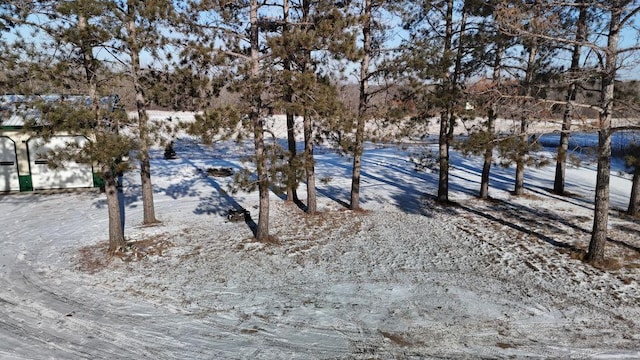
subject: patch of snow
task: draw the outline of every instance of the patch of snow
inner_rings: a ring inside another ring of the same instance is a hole
[[[428,194],[436,193],[437,173],[415,172],[408,155],[418,148],[368,145],[364,157],[361,189],[364,212],[349,212],[340,204],[349,198],[350,160],[321,147],[317,159],[319,216],[309,216],[272,193],[270,230],[277,240],[269,244],[255,242],[248,224],[226,221],[228,209],[243,207],[257,220],[257,193],[229,193],[230,178],[206,176],[207,167],[241,168],[251,145],[222,142],[207,147],[187,137],[176,139],[177,160],[163,160],[161,149],[151,153],[156,211],[163,224],[152,227],[139,226],[142,220],[139,175],[126,173],[123,192],[127,240],[138,242],[141,256],[106,258],[107,216],[104,196],[98,192],[13,194],[0,196],[3,248],[0,261],[0,358],[17,359],[77,358],[108,359],[152,358],[225,359],[514,358],[640,358],[640,224],[612,210],[607,256],[617,260],[620,266],[601,271],[576,259],[588,246],[593,213],[594,166],[567,169],[567,189],[573,196],[561,197],[551,194],[554,166],[526,170],[526,197],[511,196],[514,169],[493,168],[490,201],[476,200],[481,160],[452,155],[450,207],[436,204]],[[625,208],[631,185],[628,176],[611,176],[612,208]],[[282,136],[282,123],[275,121],[273,133]],[[299,188],[299,197],[307,198],[303,187]]]

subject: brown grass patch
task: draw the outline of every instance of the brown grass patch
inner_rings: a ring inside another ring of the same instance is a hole
[[[158,220],[155,220],[155,221],[145,224],[142,225],[142,228],[149,228],[158,226],[162,225],[162,221]]]
[[[623,264],[617,259],[611,258],[607,258],[601,261],[594,261],[590,262],[591,265],[596,268],[602,271],[615,271],[620,270],[623,266]]]
[[[127,243],[127,247],[122,250],[116,252],[114,255],[126,262],[136,261],[152,255],[163,256],[163,253],[169,248],[175,246],[167,238],[167,234],[162,234],[152,238]]]
[[[191,252],[181,255],[180,259],[184,260],[199,256],[201,254],[202,246],[200,245],[198,245],[194,247]]]
[[[394,343],[401,346],[409,346],[413,345],[411,342],[405,339],[399,335],[383,331],[380,331],[380,334],[384,337],[390,340]]]
[[[109,244],[107,240],[96,244],[83,247],[78,250],[80,256],[77,265],[77,270],[91,274],[94,274],[107,268],[115,255],[122,260],[128,262],[140,260],[147,256],[152,255],[162,256],[167,249],[174,246],[171,242],[167,240],[167,234],[162,234],[151,239],[129,242],[125,248],[116,252],[113,256],[109,256],[108,251]]]
[[[640,269],[640,263],[635,263],[629,263],[624,266],[625,268],[630,269]]]
[[[510,194],[513,197],[531,200],[541,200],[544,199],[540,196],[526,191],[522,194],[518,195],[513,191],[511,191]]]
[[[585,258],[587,253],[585,250],[579,249],[580,250],[572,251],[568,251],[569,257],[575,260],[583,261]]]
[[[282,243],[277,237],[273,235],[269,235],[264,243],[270,245],[274,245],[278,246],[283,244]]]
[[[264,244],[270,246],[278,246],[282,245],[282,243],[279,239],[279,238],[274,235],[269,235],[266,240],[260,241],[258,240],[254,237],[248,238],[243,241],[245,243],[257,243]],[[243,250],[245,246],[244,245],[243,243],[240,243],[235,246],[237,250]]]
[[[262,329],[260,329],[256,327],[252,327],[254,328],[246,329],[242,329],[241,328],[240,333],[245,334],[254,334],[258,332]]]
[[[108,242],[104,241],[97,244],[83,247],[79,249],[79,258],[77,268],[79,270],[90,274],[94,274],[103,270],[107,267],[110,261],[110,257],[108,255]]]
[[[206,171],[207,175],[215,177],[228,177],[233,176],[234,172],[232,168],[208,168]]]
[[[335,212],[318,212],[314,214],[310,214],[304,213],[302,217],[304,221],[306,228],[314,228],[316,229],[324,227],[336,228],[338,225],[342,225],[346,219],[355,218],[360,215],[366,215],[370,214],[370,211],[365,209],[351,210],[346,210]]]
[[[628,285],[632,284],[634,280],[630,278],[626,277],[620,277],[618,278],[623,284]]]

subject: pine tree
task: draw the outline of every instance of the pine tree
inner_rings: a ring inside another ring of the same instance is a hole
[[[601,48],[601,63],[600,90],[599,138],[597,156],[597,170],[595,196],[595,204],[593,228],[588,252],[585,261],[596,263],[604,261],[604,249],[607,241],[608,215],[610,204],[610,194],[611,145],[612,127],[611,120],[613,115],[615,80],[618,68],[618,55],[627,49],[621,48],[620,43],[621,32],[624,27],[628,26],[633,22],[640,11],[640,7],[633,1],[617,1],[606,4],[603,15],[607,17],[607,28],[605,33],[607,38],[607,45]]]
[[[482,199],[489,199],[489,181],[491,166],[493,162],[493,154],[495,146],[495,126],[498,116],[498,112],[499,100],[494,95],[492,100],[489,105],[487,112],[486,134],[483,138],[484,147],[483,162],[483,169],[481,174],[481,178],[479,196]],[[503,38],[500,34],[496,34],[495,50],[491,81],[494,83],[491,85],[500,91],[502,74],[501,75],[503,57],[505,49],[505,42]]]
[[[45,102],[37,104],[40,114],[38,123],[28,124],[30,129],[46,139],[60,132],[83,135],[90,139],[81,149],[72,145],[49,154],[53,164],[64,165],[65,160],[94,164],[100,169],[106,194],[109,223],[109,253],[113,254],[126,246],[115,175],[125,169],[127,164],[121,161],[122,155],[126,154],[134,147],[129,139],[118,134],[118,125],[127,121],[122,112],[115,111],[110,103],[100,106],[109,80],[102,77],[100,73],[106,73],[104,63],[93,55],[111,40],[111,29],[96,25],[107,9],[105,2],[85,0],[60,2],[52,1],[43,1],[36,3],[23,14],[25,20],[20,25],[30,27],[39,37],[39,44],[21,40],[16,42],[16,46],[30,54],[38,56],[50,56],[49,52],[41,50],[49,48],[58,49],[46,62],[32,63],[29,69],[31,78],[40,80],[32,82],[36,87],[21,86],[26,95],[50,90],[52,85],[69,92],[86,92],[89,106],[84,106],[64,101],[53,106]],[[37,15],[38,21],[29,21],[28,15]],[[39,49],[43,52],[39,55],[32,52]],[[49,21],[54,17],[57,21]]]
[[[353,156],[352,177],[350,199],[350,208],[357,211],[360,207],[360,187],[361,165],[364,148],[364,135],[367,112],[371,95],[369,92],[369,84],[371,73],[370,67],[372,59],[375,55],[373,46],[374,26],[373,10],[380,5],[374,4],[374,0],[363,0],[362,11],[360,18],[360,25],[362,33],[362,58],[360,62],[359,91],[359,98],[355,139]]]
[[[295,112],[292,106],[285,106],[287,130],[288,165],[286,177],[286,185],[287,201],[297,202],[299,201],[297,193],[298,181],[298,161],[295,130]],[[290,38],[292,30],[290,23],[290,4],[289,0],[283,0],[282,48],[288,53],[283,55],[282,64],[283,67],[282,72],[284,83],[283,101],[287,104],[293,104],[293,99],[294,91],[290,83],[291,79],[292,63],[294,59]]]
[[[254,148],[254,160],[257,178],[255,182],[259,193],[259,212],[257,225],[254,234],[257,241],[269,241],[269,192],[270,180],[268,164],[268,151],[265,141],[264,115],[266,110],[264,99],[267,86],[265,72],[262,65],[269,56],[261,52],[264,44],[260,37],[260,9],[267,6],[255,0],[250,0],[232,3],[222,3],[203,1],[192,1],[181,25],[190,32],[193,39],[187,39],[186,45],[182,50],[180,63],[187,68],[210,71],[211,77],[216,77],[226,85],[229,90],[240,94],[240,102],[237,107],[230,106],[208,109],[203,116],[197,118],[197,123],[192,125],[192,129],[201,129],[206,136],[223,132],[229,133],[235,131],[234,121],[242,119],[248,133],[252,133]],[[210,123],[223,124],[226,126],[209,129],[204,127]]]
[[[545,8],[543,4],[522,2],[513,6],[512,11],[518,12],[519,25],[523,32],[518,37],[524,49],[526,56],[522,66],[523,77],[519,82],[518,101],[516,102],[519,108],[514,110],[513,116],[520,117],[520,127],[512,141],[506,141],[500,144],[504,154],[510,154],[516,165],[514,192],[515,196],[524,194],[524,178],[526,166],[546,164],[546,159],[538,159],[533,152],[539,145],[530,142],[529,126],[534,119],[545,115],[546,108],[544,100],[547,96],[546,88],[549,76],[554,75],[554,69],[552,65],[552,60],[557,52],[557,45],[550,42],[539,36],[530,36],[529,33],[545,35],[552,31],[556,13],[556,8]]]
[[[312,28],[312,2],[308,0],[302,0],[298,7],[300,13],[299,17],[302,24],[299,28],[299,31],[295,32],[298,36],[297,42],[299,47],[295,54],[295,62],[298,68],[298,74],[297,89],[293,90],[296,99],[308,104],[305,98],[310,94],[305,93],[313,90],[315,79],[315,73],[312,62],[312,53],[315,34],[310,31]],[[306,209],[307,213],[314,214],[317,210],[316,190],[315,179],[315,164],[312,111],[309,107],[304,105],[300,108],[303,119],[304,148],[303,165],[305,173],[307,188],[307,200]]]
[[[453,140],[453,133],[456,123],[463,118],[463,108],[465,96],[464,83],[468,77],[477,71],[479,62],[468,61],[470,50],[474,45],[467,42],[473,32],[468,29],[470,21],[469,12],[476,4],[471,1],[461,1],[445,0],[445,1],[425,3],[421,2],[411,2],[404,8],[405,26],[411,33],[410,41],[404,42],[408,59],[405,68],[411,71],[407,75],[420,80],[414,83],[414,92],[425,94],[416,96],[420,99],[418,106],[422,108],[426,118],[435,111],[439,112],[438,156],[439,170],[438,192],[437,197],[438,201],[449,202],[449,153]]]
[[[479,127],[472,130],[466,139],[457,143],[457,148],[465,154],[479,155],[483,157],[483,165],[480,184],[479,199],[489,199],[489,181],[490,173],[493,162],[493,155],[498,139],[495,129],[502,102],[502,72],[505,53],[511,39],[501,34],[495,24],[491,24],[486,28],[487,23],[483,23],[482,37],[475,42],[485,42],[487,51],[482,51],[473,59],[491,64],[492,77],[488,78],[481,78],[469,86],[469,93],[475,104],[476,111],[486,111],[486,121]],[[489,15],[492,11],[492,7],[476,9],[477,15]]]
[[[121,1],[110,2],[109,13],[103,16],[103,21],[119,24],[119,31],[113,34],[114,44],[112,48],[114,54],[129,76],[134,88],[138,122],[140,172],[142,188],[143,212],[143,224],[148,225],[157,223],[153,198],[153,192],[149,151],[151,140],[146,98],[140,57],[144,50],[156,57],[168,41],[164,33],[169,31],[169,26],[175,17],[173,1],[163,0],[146,1],[132,0]]]
[[[581,78],[580,69],[580,63],[583,44],[587,38],[587,33],[588,27],[587,25],[589,8],[587,2],[578,8],[578,16],[575,27],[575,44],[573,44],[571,63],[569,69],[569,76],[572,80],[567,89],[565,110],[563,115],[562,130],[560,134],[559,144],[557,152],[555,177],[553,191],[559,195],[564,195],[565,191],[565,181],[566,165],[570,131],[573,117],[573,107],[572,103],[576,98]]]
[[[533,139],[529,130],[531,122],[547,116],[551,107],[549,96],[550,80],[558,76],[559,70],[556,63],[556,56],[560,48],[557,41],[550,40],[561,22],[557,7],[551,6],[545,3],[535,2],[514,2],[502,4],[496,8],[496,18],[503,33],[516,39],[522,48],[522,52],[519,58],[521,65],[512,66],[512,71],[520,74],[515,80],[518,84],[516,94],[505,94],[515,106],[511,107],[511,117],[519,118],[519,128],[513,130],[511,136],[498,142],[502,157],[502,166],[508,166],[515,162],[516,166],[513,194],[521,196],[524,192],[525,167],[530,166],[541,166],[546,164],[549,160],[534,153],[539,146]]]
[[[314,146],[329,124],[333,123],[335,118],[342,116],[342,110],[335,89],[334,75],[326,74],[327,70],[323,65],[331,59],[352,56],[354,37],[347,31],[350,24],[348,15],[331,1],[303,1],[284,1],[282,7],[290,10],[280,19],[263,19],[268,37],[267,45],[270,50],[272,65],[268,69],[272,82],[272,92],[277,99],[273,104],[275,108],[284,108],[287,117],[288,137],[288,165],[283,174],[289,200],[294,200],[294,191],[300,179],[302,169],[307,189],[306,212],[313,215],[317,211]],[[294,114],[301,117],[304,136],[304,150],[302,156],[296,154],[293,126]]]
[[[526,158],[529,152],[529,135],[528,133],[530,120],[529,116],[526,112],[521,115],[519,136],[514,144],[518,147],[515,155],[516,169],[514,191],[514,195],[524,195],[524,175]],[[522,87],[521,94],[524,98],[528,99],[533,97],[533,82],[536,71],[538,52],[538,39],[533,38],[528,40],[525,46],[527,50],[528,56],[526,63],[524,81]],[[526,99],[523,103],[524,107],[528,107],[532,105]]]

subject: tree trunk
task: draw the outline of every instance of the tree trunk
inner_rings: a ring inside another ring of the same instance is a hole
[[[115,178],[111,168],[112,164],[100,164],[105,184],[105,192],[107,199],[109,238],[109,244],[108,253],[113,254],[126,245],[123,227],[116,179]],[[90,45],[82,43],[80,45],[83,61],[83,65],[88,88],[89,98],[91,99],[92,109],[97,126],[96,129],[99,135],[111,131],[108,127],[102,120],[100,114],[100,107],[97,90],[96,77],[96,61],[93,55],[93,50]],[[78,20],[78,26],[81,30],[85,30],[88,25],[86,17],[79,15]]]
[[[251,112],[249,117],[254,130],[254,142],[258,182],[259,198],[259,216],[255,236],[256,240],[264,242],[269,240],[269,185],[266,148],[264,142],[264,125],[260,115],[261,105],[261,96],[258,90],[259,74],[259,40],[258,17],[258,4],[257,0],[251,0],[250,5],[250,43],[251,49],[250,56],[250,80],[253,85],[251,90]]]
[[[495,124],[497,117],[496,104],[492,104],[488,111],[487,120],[487,131],[489,135],[487,138],[488,142],[485,146],[484,160],[482,172],[479,197],[482,199],[488,199],[489,195],[489,180],[493,157],[493,153],[495,145],[493,141],[495,134]],[[494,61],[492,79],[496,88],[500,89],[501,69],[501,65],[504,48],[499,39],[496,48],[496,55]]]
[[[633,176],[632,182],[632,186],[628,208],[627,213],[628,215],[636,217],[640,214],[640,169],[635,169]]]
[[[365,120],[369,99],[369,69],[372,52],[372,4],[371,0],[364,0],[364,11],[362,16],[363,54],[360,66],[359,101],[358,108],[358,116],[357,120],[353,159],[351,192],[350,197],[350,209],[355,210],[360,210],[360,187],[362,158],[364,150],[364,140]]]
[[[140,136],[140,170],[142,190],[143,214],[143,224],[148,225],[158,223],[155,215],[155,211],[153,195],[153,188],[151,180],[151,171],[149,151],[149,141],[147,124],[148,122],[148,118],[146,110],[138,108]],[[141,103],[137,94],[136,99],[136,104]]]
[[[289,105],[286,111],[287,134],[288,154],[288,164],[286,189],[287,197],[287,201],[294,202],[298,202],[297,187],[298,183],[297,174],[297,154],[295,134],[295,119],[294,114],[290,107],[293,102],[293,90],[290,84],[285,84],[285,90],[284,99],[285,103]],[[283,0],[283,40],[286,49],[288,47],[289,31],[289,0]],[[283,64],[283,69],[286,74],[291,73],[291,56],[287,55],[284,59]]]
[[[308,110],[305,106],[303,117],[304,147],[304,164],[306,180],[307,198],[307,205],[306,212],[309,214],[315,214],[317,210],[315,171],[314,145],[313,128],[313,120]],[[303,76],[310,75],[315,77],[310,48],[301,48],[302,68],[302,72]],[[302,1],[302,23],[311,24],[311,8],[312,2],[309,0]],[[311,25],[304,25],[305,32],[311,31]]]
[[[447,123],[446,146],[446,151],[443,153],[446,160],[445,170],[447,171],[442,174],[443,186],[442,191],[443,195],[441,197],[439,190],[439,201],[448,201],[450,157],[450,148],[454,138],[455,125],[457,118],[454,110],[458,101],[458,91],[459,81],[462,75],[462,59],[464,55],[463,42],[462,43],[463,36],[466,30],[467,13],[465,5],[462,10],[458,40],[454,69],[453,73],[450,77],[450,92],[449,96],[451,100],[447,112],[448,119]]]
[[[451,101],[447,99],[445,109],[441,113],[440,120],[439,143],[439,176],[437,200],[441,202],[448,202],[449,178],[449,124],[452,114]],[[447,6],[445,22],[445,32],[443,48],[443,63],[449,62],[447,58],[452,49],[453,33],[453,0],[447,0]],[[450,78],[443,78],[443,91],[450,92],[454,91],[455,84],[451,84]],[[444,96],[452,96],[453,94],[449,93]]]
[[[350,210],[360,210],[360,192],[361,170],[362,159],[364,148],[364,118],[358,117],[357,124],[352,167],[352,180],[350,198]]]
[[[597,160],[597,177],[595,193],[595,201],[594,220],[591,239],[588,252],[585,260],[589,262],[599,262],[604,260],[604,250],[607,238],[608,217],[609,207],[609,191],[611,154],[611,147],[610,114],[606,113],[600,116],[601,127],[599,131],[599,140]]]
[[[516,162],[516,168],[514,192],[515,195],[524,195],[524,184],[525,162],[529,152],[528,133],[529,121],[528,114],[524,114],[521,120],[520,135],[520,142]],[[523,91],[528,98],[532,95],[532,85],[536,68],[536,61],[538,49],[538,44],[536,39],[533,39],[529,45],[529,51]]]
[[[568,150],[569,136],[572,120],[572,109],[570,104],[567,104],[563,117],[562,130],[560,134],[559,147],[558,145],[556,160],[556,166],[553,193],[560,195],[565,195],[565,184],[566,162]],[[574,85],[570,86],[575,89]]]
[[[614,89],[614,83],[616,74],[618,45],[620,34],[620,22],[622,9],[621,6],[612,9],[610,21],[605,63],[605,67],[601,79],[601,97],[600,101],[602,110],[599,118],[600,122],[597,161],[597,173],[595,195],[594,221],[588,253],[584,259],[588,262],[597,263],[604,260],[604,251],[607,238],[609,208],[610,204],[610,193],[611,143],[611,119],[613,111]]]
[[[297,179],[297,154],[295,134],[295,120],[293,112],[287,109],[286,114],[287,132],[288,154],[288,163],[286,191],[287,191],[287,201],[294,202],[298,202],[297,187],[298,182]],[[285,101],[292,101],[292,96],[287,95]]]
[[[250,119],[254,128],[254,145],[255,147],[259,197],[259,215],[255,237],[257,241],[267,241],[269,238],[269,186],[266,151],[264,143],[264,133],[263,124],[258,112],[254,109],[250,115]]]
[[[629,207],[626,213],[632,216],[636,216],[640,215],[640,169],[636,169],[633,173],[633,178],[631,181],[631,194],[629,197]]]
[[[493,139],[495,132],[495,122],[497,118],[497,114],[493,107],[488,111],[487,124],[487,131],[490,136],[486,145],[485,146],[484,159],[483,168],[481,176],[481,183],[479,197],[482,199],[488,199],[489,195],[489,180],[491,167],[493,159],[493,155],[494,147]]]
[[[572,124],[573,110],[573,105],[570,103],[576,99],[577,87],[577,82],[573,81],[570,85],[566,97],[567,101],[563,117],[562,130],[559,145],[557,151],[557,158],[554,185],[554,193],[560,195],[564,195],[565,191],[565,180],[566,166],[569,138],[569,133]],[[570,68],[570,72],[576,73],[580,67],[579,63],[580,61],[582,45],[580,43],[586,39],[586,29],[588,6],[581,6],[576,31],[576,44],[573,49],[572,58]]]
[[[527,155],[528,141],[528,137],[527,133],[528,129],[528,120],[524,118],[521,119],[520,138],[520,147],[518,150],[518,156],[516,162],[516,169],[515,180],[514,195],[524,195],[524,183],[525,163],[525,159]]]
[[[105,192],[107,199],[107,204],[109,224],[109,246],[108,251],[111,256],[112,255],[127,245],[126,244],[124,237],[122,220],[116,179],[112,170],[107,164],[102,167],[102,176],[105,183]]]
[[[148,225],[153,224],[158,222],[155,215],[155,210],[153,196],[153,189],[151,179],[151,171],[149,151],[150,146],[148,124],[148,115],[146,109],[146,101],[144,91],[140,81],[140,48],[137,37],[137,26],[135,20],[137,11],[135,1],[129,0],[127,4],[128,28],[128,35],[127,40],[131,58],[131,73],[136,96],[136,105],[138,116],[138,120],[140,148],[140,171],[142,191],[143,213],[143,224]]]
[[[439,139],[439,176],[437,200],[441,202],[448,202],[449,161],[448,130],[449,111],[441,111]]]
[[[315,214],[317,211],[316,188],[315,181],[315,164],[313,150],[313,133],[311,117],[305,112],[304,119],[305,156],[305,167],[307,187],[307,208],[306,212],[309,214]]]

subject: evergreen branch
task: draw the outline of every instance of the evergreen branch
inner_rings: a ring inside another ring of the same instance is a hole
[[[554,105],[554,104],[561,105],[566,105],[568,104],[574,107],[591,109],[596,111],[601,114],[604,110],[602,107],[594,105],[581,103],[572,101],[566,101],[554,100],[548,99],[536,98],[532,96],[524,95],[502,95],[501,98],[505,99],[528,100],[533,100],[538,102],[543,103]]]
[[[246,36],[240,32],[232,29],[231,28],[218,25],[214,25],[198,24],[197,27],[199,32],[201,33],[205,30],[216,32],[220,32],[226,37],[234,38],[235,39],[247,41]]]
[[[247,61],[251,60],[251,57],[240,53],[229,50],[217,49],[216,50],[217,53],[226,55],[232,57],[239,58],[243,60]]]

